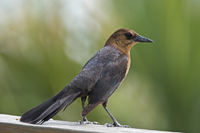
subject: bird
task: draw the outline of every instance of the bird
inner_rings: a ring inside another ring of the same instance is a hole
[[[81,98],[82,107],[83,109],[81,115],[84,121],[80,121],[80,124],[86,124],[90,123],[86,117],[94,108],[101,104],[113,121],[113,124],[105,124],[109,127],[131,127],[127,125],[122,125],[118,123],[118,122],[113,116],[110,112],[107,107],[109,98],[116,90],[120,85],[128,73],[130,66],[131,61],[130,56],[130,51],[132,47],[136,44],[140,42],[145,42],[154,43],[151,39],[141,36],[133,30],[129,29],[122,28],[114,32],[108,39],[105,44],[103,48],[98,51],[83,67],[79,74],[65,87],[62,90],[52,97],[39,105],[28,111],[21,116],[20,121],[25,123],[36,124],[40,125],[47,121],[57,114],[60,110],[64,108],[64,110],[73,102],[78,98]],[[89,103],[85,106],[86,99]]]

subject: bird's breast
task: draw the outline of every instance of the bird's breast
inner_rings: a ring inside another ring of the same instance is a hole
[[[125,78],[127,74],[128,74],[131,62],[129,54],[128,57],[127,68],[125,76]]]
[[[118,46],[117,45],[117,49],[121,52],[120,53],[125,55],[127,58],[126,71],[125,76],[125,78],[128,73],[130,67],[131,61],[130,56],[130,52],[125,51],[125,50]]]

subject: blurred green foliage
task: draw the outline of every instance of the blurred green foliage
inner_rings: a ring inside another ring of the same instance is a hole
[[[54,95],[67,85],[79,72],[86,61],[96,53],[104,44],[107,38],[116,30],[120,28],[129,28],[134,30],[140,34],[154,40],[155,44],[137,44],[131,51],[132,62],[128,76],[118,90],[111,96],[108,107],[111,112],[121,124],[126,124],[136,128],[156,129],[161,130],[181,131],[193,133],[200,132],[200,68],[200,13],[198,9],[200,8],[200,2],[196,0],[187,1],[185,0],[170,0],[166,1],[150,0],[137,0],[85,1],[76,0],[74,1],[24,1],[26,0],[8,1],[2,0],[0,3],[0,30],[0,113],[7,114],[20,115]],[[81,104],[79,98],[63,112],[62,111],[53,118],[71,121],[77,121],[81,119]],[[102,124],[112,122],[108,115],[101,106],[99,106],[87,116],[90,121],[97,121]]]

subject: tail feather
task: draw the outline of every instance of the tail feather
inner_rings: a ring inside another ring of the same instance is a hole
[[[66,106],[66,107],[70,105],[77,97],[80,93],[74,93],[76,94],[69,95],[61,98],[60,96],[56,95],[53,97],[49,99],[41,104],[30,110],[21,116],[20,121],[33,124],[41,124],[46,121],[47,121],[58,113],[62,108]]]

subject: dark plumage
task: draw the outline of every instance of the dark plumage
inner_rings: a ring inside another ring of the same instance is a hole
[[[62,90],[57,94],[48,100],[39,105],[27,112],[21,117],[20,121],[33,124],[41,124],[46,121],[47,121],[59,112],[63,108],[68,106],[75,100],[80,97],[82,102],[83,109],[82,113],[83,121],[82,123],[88,123],[86,116],[89,113],[97,106],[101,103],[105,109],[108,113],[112,119],[114,123],[112,124],[107,124],[107,126],[116,126],[129,127],[120,125],[107,109],[107,105],[108,99],[119,86],[123,80],[126,76],[128,72],[130,64],[130,51],[131,47],[135,45],[138,42],[153,42],[151,40],[138,35],[137,33],[132,30],[126,29],[120,29],[113,33],[107,41],[104,47],[95,54],[85,65],[79,74]],[[84,104],[87,97],[88,97],[88,104],[85,108]]]

